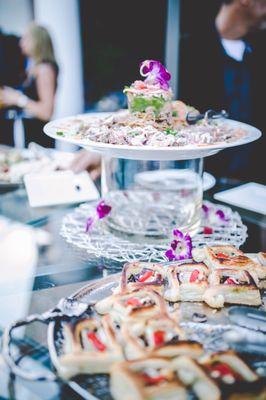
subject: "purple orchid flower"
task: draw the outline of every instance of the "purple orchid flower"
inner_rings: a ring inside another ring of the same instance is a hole
[[[221,210],[220,209],[216,210],[212,207],[210,207],[205,204],[202,205],[203,216],[206,223],[207,221],[208,225],[220,225],[229,221],[229,220],[225,215],[225,213]]]
[[[98,215],[99,219],[101,219],[108,215],[111,211],[112,207],[106,204],[104,200],[100,201],[96,208],[96,211]]]
[[[165,255],[170,261],[177,260],[175,261],[188,259],[192,258],[192,241],[190,236],[188,233],[184,235],[180,230],[175,229],[174,231],[173,229],[173,235],[175,238],[171,243],[171,248],[165,252]]]
[[[206,204],[202,204],[202,209],[205,214],[209,214],[208,213],[210,209]]]
[[[225,216],[224,212],[221,210],[217,210],[215,214],[221,221],[228,221],[228,220]]]
[[[95,212],[93,216],[88,217],[86,224],[85,232],[87,233],[91,231],[93,227],[93,226],[98,220],[102,219],[108,215],[109,214],[110,214],[112,207],[106,204],[104,200],[101,200],[96,207],[96,208]]]
[[[146,77],[145,82],[149,84],[159,84],[161,88],[166,90],[169,89],[169,82],[171,78],[171,75],[167,70],[159,61],[153,60],[144,60],[140,65],[140,72],[141,76]]]

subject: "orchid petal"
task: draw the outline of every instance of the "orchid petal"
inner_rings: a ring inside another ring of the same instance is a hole
[[[179,230],[178,229],[174,229],[173,231],[173,235],[179,239],[180,240],[184,238],[184,234]]]
[[[203,203],[202,208],[203,212],[207,214],[209,212],[210,208],[204,204]]]
[[[101,219],[108,215],[111,211],[112,207],[106,204],[105,203],[103,199],[97,206],[96,211],[98,215],[99,219]]]
[[[167,70],[159,61],[153,60],[146,60],[141,63],[140,68],[140,72],[141,76],[146,77],[145,82],[152,84],[159,84],[159,86],[163,89],[167,90],[169,89],[169,85],[168,81],[171,79],[171,75]]]
[[[104,200],[101,200],[96,207],[96,209],[93,215],[93,216],[88,217],[86,224],[86,226],[85,231],[88,232],[91,230],[95,222],[107,216],[111,211],[112,207],[106,204]]]
[[[147,60],[143,61],[140,65],[140,75],[144,77],[145,77],[149,74],[150,70],[151,72],[150,65],[151,60]]]
[[[225,221],[226,220],[224,212],[221,210],[217,210],[215,214],[221,219],[219,220]]]
[[[165,252],[165,256],[170,260],[175,260],[175,255],[171,249],[170,249]]]
[[[87,219],[85,232],[87,233],[91,230],[94,223],[94,218],[92,217],[90,217]]]
[[[173,240],[171,243],[171,245],[170,245],[173,250],[176,250],[178,242],[177,240]]]

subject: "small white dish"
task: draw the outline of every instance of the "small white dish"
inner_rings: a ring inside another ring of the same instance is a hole
[[[144,187],[148,187],[160,184],[163,184],[164,188],[175,187],[175,186],[181,178],[185,178],[184,171],[175,169],[168,169],[164,170],[152,171],[142,172],[135,175],[135,183],[136,183]],[[203,176],[203,191],[208,190],[214,186],[216,182],[214,176],[204,171]]]

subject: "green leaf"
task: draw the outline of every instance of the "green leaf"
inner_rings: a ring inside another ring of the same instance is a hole
[[[64,136],[64,132],[60,131],[58,131],[57,130],[56,135],[60,136]]]
[[[130,86],[125,86],[123,92],[124,93],[126,93],[130,88]]]
[[[132,100],[130,107],[132,112],[145,112],[147,108],[152,108],[155,115],[158,115],[165,104],[165,100],[162,96],[158,97],[154,96],[150,98],[145,98],[141,96],[135,96]]]
[[[165,131],[166,134],[176,135],[179,133],[177,131],[170,128],[166,128]]]

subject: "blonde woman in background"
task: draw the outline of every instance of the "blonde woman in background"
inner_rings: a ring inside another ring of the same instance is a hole
[[[5,107],[18,109],[23,122],[25,134],[25,145],[33,141],[50,148],[54,145],[53,140],[46,136],[43,132],[43,127],[47,121],[49,121],[54,111],[55,97],[57,86],[58,68],[54,53],[52,41],[47,29],[32,22],[19,42],[22,52],[27,58],[26,77],[19,91],[9,87],[0,88],[0,101]]]

